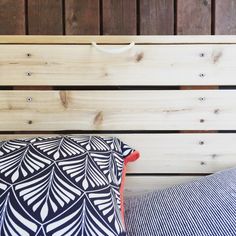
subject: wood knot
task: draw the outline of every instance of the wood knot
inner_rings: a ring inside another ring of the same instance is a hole
[[[222,56],[222,52],[216,52],[218,53],[213,53],[213,57],[212,55],[213,59],[213,63],[216,64]]]
[[[69,101],[68,100],[68,95],[66,91],[60,91],[60,94],[59,92],[61,102],[64,108],[68,108]]]
[[[31,120],[29,120],[28,123],[30,125],[34,122]]]
[[[143,58],[144,57],[144,53],[142,51],[140,54],[139,52],[136,56],[136,62],[140,62]]]
[[[208,6],[208,4],[209,4],[207,0],[203,0],[203,4],[204,6]]]
[[[199,163],[202,165],[206,165],[206,162],[202,161]]]
[[[96,115],[94,119],[94,123],[93,121],[94,125],[96,125],[97,126],[102,124],[103,120],[103,112],[101,111],[99,111]]]

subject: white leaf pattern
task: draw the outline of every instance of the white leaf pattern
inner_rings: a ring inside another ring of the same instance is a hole
[[[47,153],[47,155],[51,156],[56,160],[60,157],[66,158],[64,157],[70,157],[74,156],[79,155],[85,152],[85,151],[83,148],[76,144],[72,142],[73,141],[66,137],[57,137],[55,138],[47,139],[46,143],[44,140],[40,141],[34,143],[35,148],[36,147],[44,153]]]
[[[17,151],[15,151],[7,155],[1,157],[0,160],[0,173],[4,173],[4,175],[6,178],[10,176],[9,180],[14,183],[19,177],[21,173],[24,178],[30,174],[33,174],[34,172],[47,166],[51,164],[51,161],[35,152],[31,146],[32,145],[29,145]]]
[[[24,214],[20,213],[16,210],[12,204],[13,201],[13,204],[16,200],[15,199],[11,200],[10,199],[10,192],[8,192],[5,198],[6,199],[0,199],[0,235],[9,236],[17,235],[22,236],[26,236],[35,235],[38,229],[38,225],[30,219]]]
[[[104,138],[96,136],[64,136],[62,137],[50,137],[48,138],[38,137],[30,139],[16,140],[11,140],[0,143],[0,235],[5,236],[25,235],[46,236],[52,235],[57,236],[63,235],[70,236],[124,236],[125,232],[121,217],[120,206],[120,188],[124,159],[128,155],[133,151],[129,146],[123,143],[118,138]]]
[[[114,188],[107,188],[106,190],[104,189],[102,193],[90,193],[89,196],[90,199],[93,200],[94,205],[97,206],[97,207],[100,212],[101,210],[103,215],[107,217],[108,222],[111,223],[111,222],[115,225],[116,231],[118,234],[122,232],[123,228],[123,226],[120,211],[120,200],[119,191]]]
[[[54,222],[47,225],[46,228],[47,235],[57,236],[61,236],[65,235],[70,236],[113,236],[118,235],[107,225],[106,225],[93,208],[87,198],[83,198],[77,205],[80,207],[74,207],[71,211],[72,213],[66,216],[63,215],[54,220]]]
[[[97,187],[102,186],[104,186],[109,183],[107,179],[102,172],[97,166],[92,159],[89,153],[86,153],[86,154],[82,156],[78,159],[79,158],[74,158],[69,160],[63,161],[58,162],[58,164],[62,169],[64,171],[77,183],[82,180],[82,185],[85,191],[86,190],[91,186],[93,189],[96,185]]]
[[[33,180],[25,181],[22,183],[16,185],[15,188],[16,194],[20,196],[27,205],[32,207],[32,212],[39,212],[41,220],[44,221],[49,214],[50,209],[50,215],[53,215],[53,213],[57,212],[60,207],[60,211],[61,211],[81,195],[81,191],[73,186],[61,177],[59,171],[53,167],[43,173]]]

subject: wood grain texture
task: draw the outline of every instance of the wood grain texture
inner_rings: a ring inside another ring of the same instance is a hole
[[[174,0],[140,0],[140,34],[143,35],[173,35],[174,33]]]
[[[223,0],[225,1],[220,0],[216,0],[215,3],[215,34],[223,34],[232,35],[236,34],[236,13],[235,15],[236,9],[236,1],[234,0]]]
[[[198,35],[211,34],[211,0],[178,0],[177,3],[177,26],[176,33],[182,35]]]
[[[235,64],[236,49],[236,45],[197,45],[136,45],[128,51],[120,54],[116,54],[104,53],[89,45],[0,45],[0,61],[1,65],[0,70],[0,85],[38,85],[45,86],[53,85],[57,86],[62,85],[131,85],[129,86],[138,85],[143,86],[154,85],[235,85],[236,63]],[[108,49],[118,49],[123,47],[123,45],[103,45],[102,48]]]
[[[100,21],[99,0],[68,0],[66,1],[65,2],[65,13],[66,17],[65,21],[66,33],[68,35],[95,35],[100,34]]]
[[[189,90],[175,91],[171,90],[153,91],[111,91],[107,90],[105,91],[2,91],[0,95],[0,130],[5,131],[42,130],[46,131],[55,130],[149,130],[236,130],[236,94],[234,90]]]
[[[100,44],[127,44],[133,42],[139,45],[154,44],[166,45],[175,44],[188,44],[186,45],[193,44],[236,44],[236,35],[219,35],[215,36],[211,35],[200,35],[192,36],[188,35],[170,36],[159,36],[129,35],[117,36],[113,35],[91,36],[49,36],[51,35],[44,36],[40,36],[32,35],[28,36],[20,35],[14,36],[0,35],[0,44],[72,44],[91,45],[91,42],[96,42]]]
[[[103,0],[103,20],[102,22],[103,26],[103,30],[102,34],[107,35],[135,35],[137,32],[136,17],[136,0],[118,0],[120,1],[114,0]]]
[[[1,0],[0,3],[0,34],[3,35],[14,35],[25,34],[25,1],[23,0],[16,0],[18,1],[12,0]]]
[[[62,0],[29,0],[28,3],[28,33],[31,35],[59,35],[63,34],[63,22],[62,11],[63,13],[62,6]]]

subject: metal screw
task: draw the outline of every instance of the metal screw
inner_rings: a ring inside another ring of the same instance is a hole
[[[200,97],[199,100],[201,101],[205,101],[207,99],[204,97]]]
[[[199,77],[204,78],[206,75],[204,73],[200,73],[199,76]]]
[[[33,123],[31,119],[30,121],[29,119],[28,124],[32,124]]]
[[[31,57],[31,54],[29,53],[26,54],[27,57]]]
[[[204,119],[200,119],[200,123],[204,123],[206,121]]]
[[[215,109],[214,112],[215,114],[219,114],[220,110],[219,109]]]
[[[200,57],[204,57],[205,55],[205,53],[200,53],[199,55]]]
[[[199,141],[200,146],[201,145],[204,145],[204,141],[200,140],[202,141]]]
[[[32,97],[27,97],[26,101],[27,99],[27,102],[32,102],[33,98],[32,100]]]
[[[26,74],[27,76],[31,76],[33,74],[31,72],[27,72]]]

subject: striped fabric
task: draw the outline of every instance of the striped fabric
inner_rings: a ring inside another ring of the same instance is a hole
[[[162,190],[158,190],[139,196],[127,197],[125,200],[125,216],[127,235],[130,236],[146,235],[151,236],[236,236],[236,168],[216,173],[200,179],[191,183],[181,185]]]

